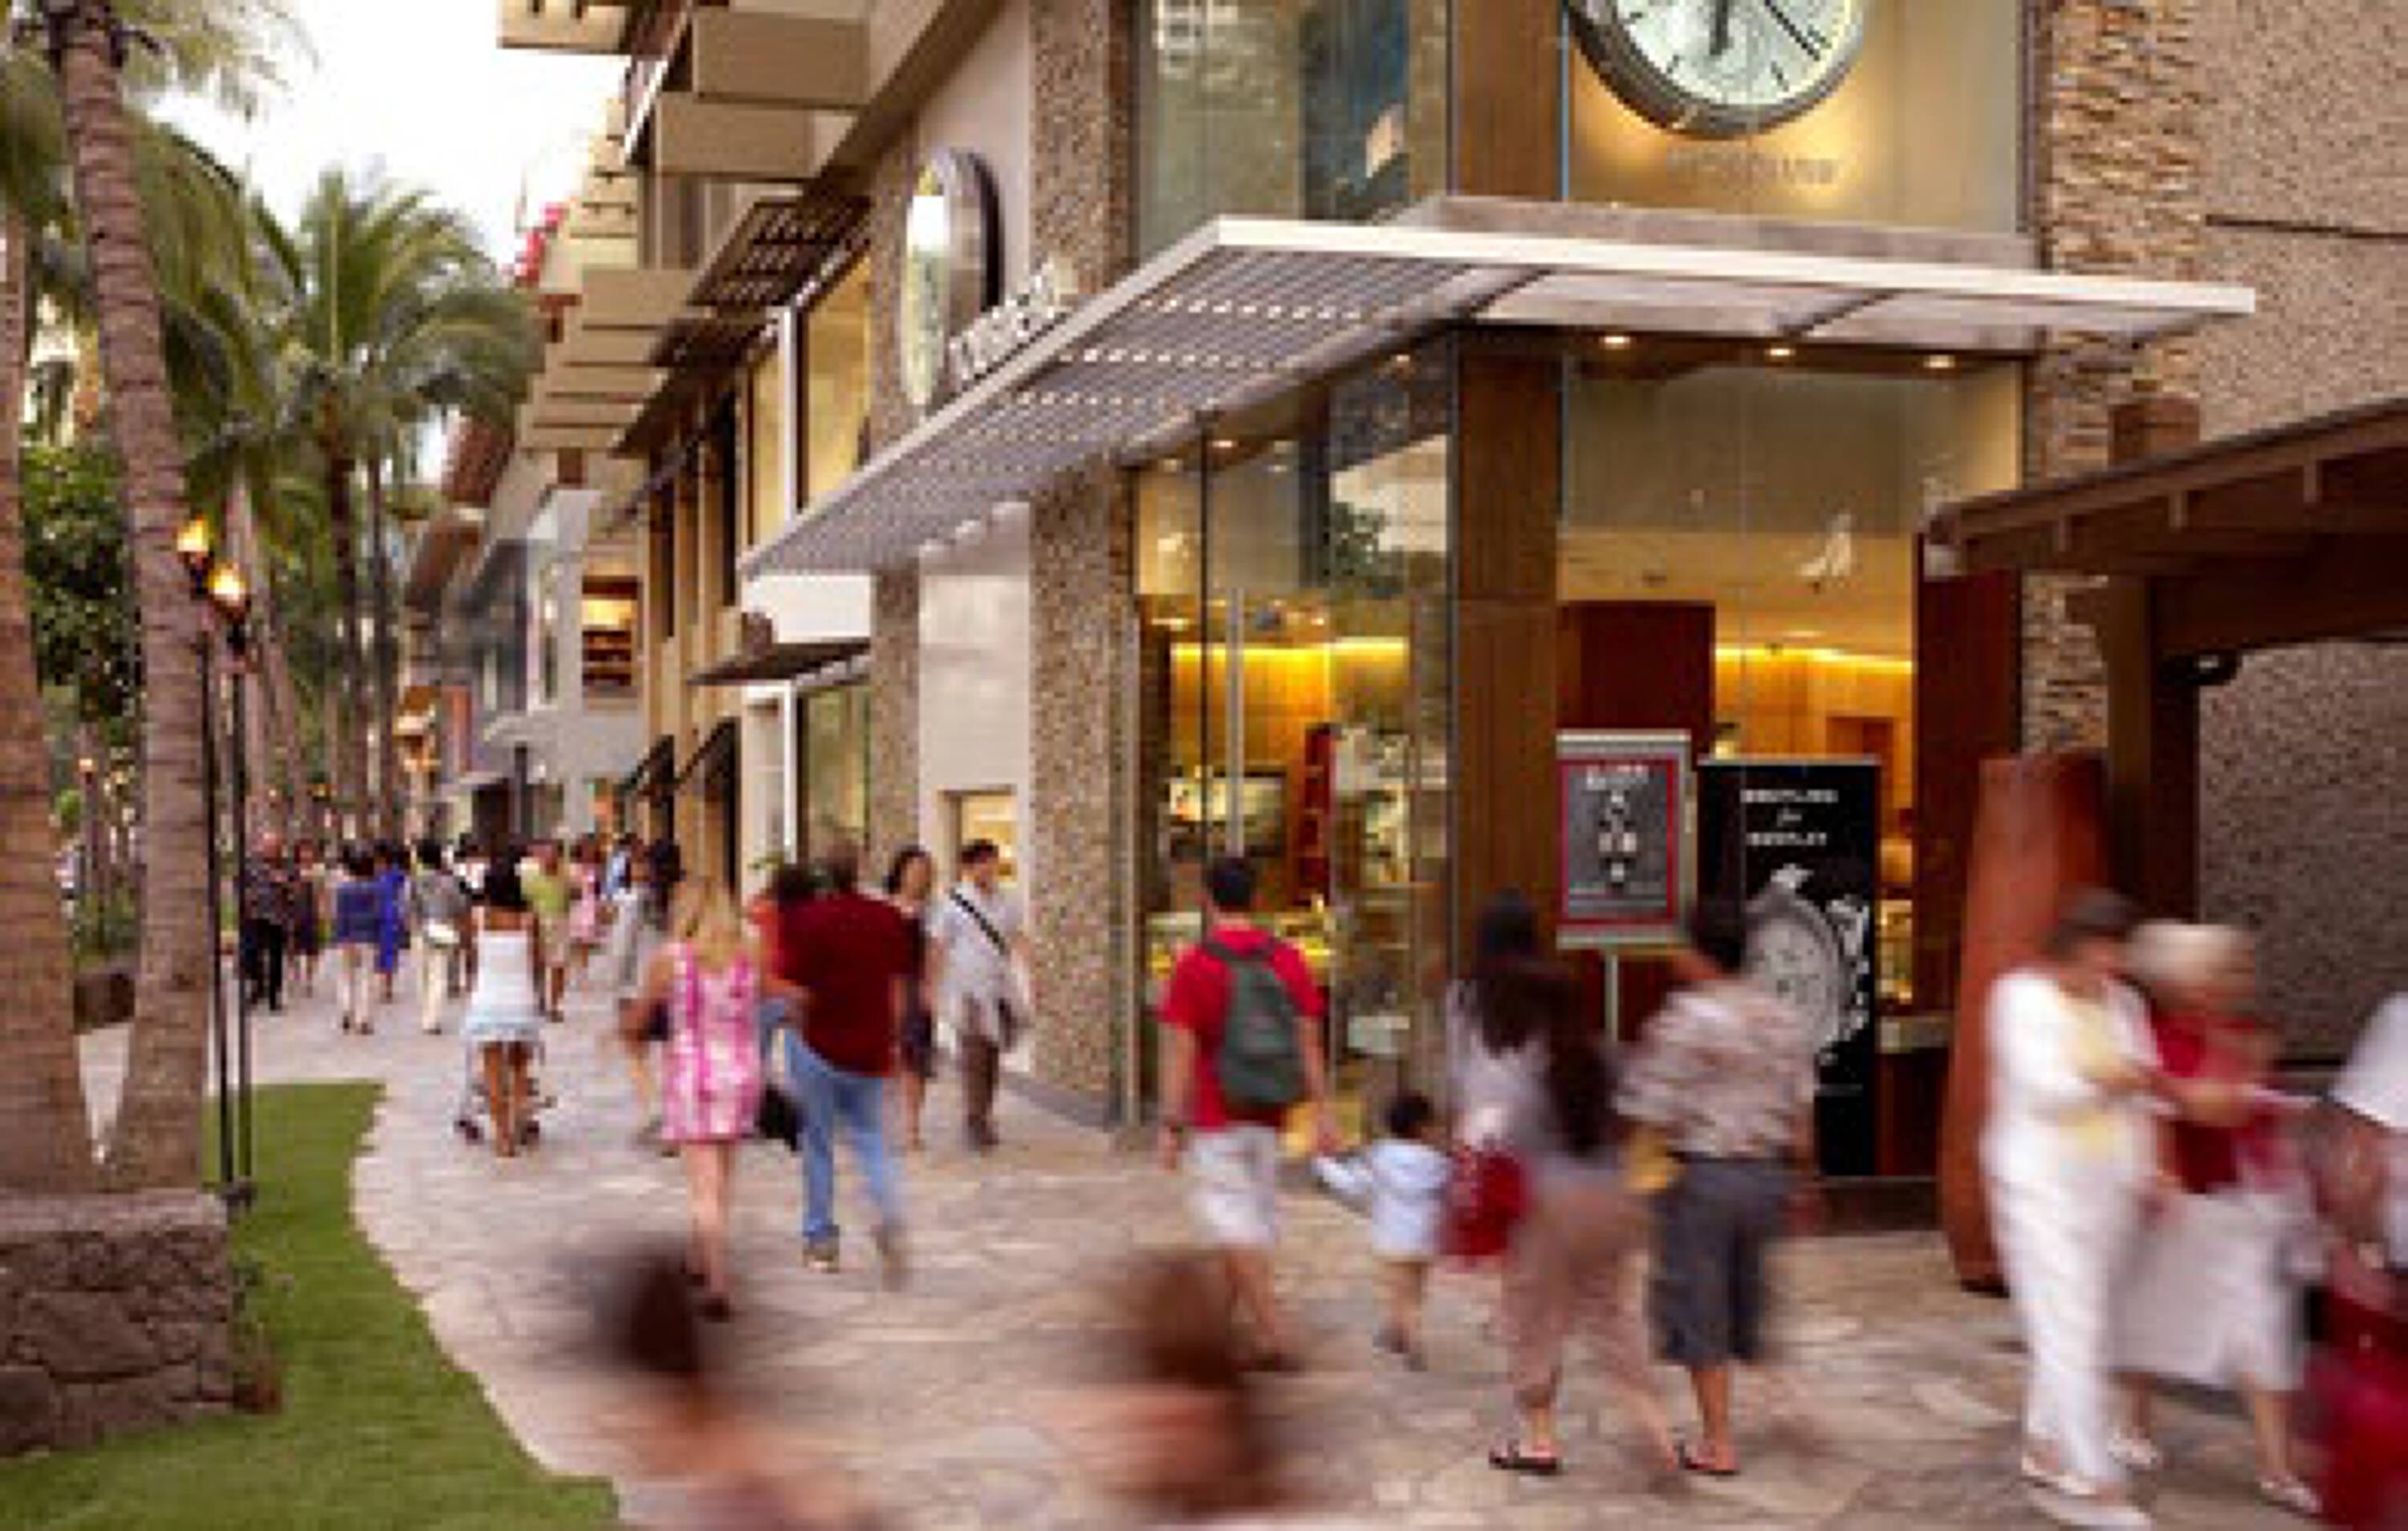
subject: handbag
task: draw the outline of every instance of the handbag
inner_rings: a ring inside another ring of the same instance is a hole
[[[774,1080],[765,1080],[755,1115],[755,1132],[761,1138],[783,1144],[790,1152],[799,1152],[803,1124],[803,1116],[797,1098],[782,1084]]]
[[[1442,1238],[1446,1253],[1460,1260],[1487,1260],[1503,1254],[1510,1245],[1513,1229],[1527,1209],[1529,1195],[1526,1171],[1518,1157],[1496,1146],[1464,1147],[1455,1151],[1455,1169],[1448,1183]]]

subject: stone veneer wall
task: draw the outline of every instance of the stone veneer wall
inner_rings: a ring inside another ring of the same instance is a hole
[[[1031,515],[1031,791],[1026,829],[1035,876],[1028,890],[1035,964],[1043,1023],[1036,1037],[1035,1072],[1042,1082],[1104,1108],[1115,1099],[1124,1026],[1138,1010],[1129,871],[1136,814],[1131,779],[1135,727],[1133,511],[1124,477],[1107,465],[1039,499]],[[1132,231],[1130,20],[1116,0],[1031,0],[1032,79],[1039,107],[1032,126],[1032,263],[1051,257],[1068,261],[1088,292],[1099,291],[1128,269]]]
[[[2259,317],[2209,331],[2199,342],[2206,428],[2213,435],[2252,429],[2408,391],[2408,95],[2399,89],[2397,50],[2369,44],[2369,9],[2358,0],[2202,0],[2207,77],[2206,275],[2257,288]],[[2202,898],[2206,913],[2261,931],[2266,1002],[2300,1054],[2338,1055],[2381,995],[2408,989],[2408,941],[2402,941],[2396,890],[2408,884],[2408,812],[2384,786],[2408,771],[2408,648],[2334,644],[2251,655],[2237,681],[2202,697]],[[2408,41],[2396,21],[2385,36]]]
[[[869,852],[865,865],[879,867],[899,847],[924,838],[919,820],[919,578],[916,564],[908,562],[878,574],[874,579],[868,682],[871,699],[868,824]],[[895,322],[902,276],[902,234],[919,161],[916,135],[907,129],[889,146],[868,177],[867,298],[869,312],[870,394],[868,430],[872,453],[909,433],[917,421],[901,386]]]
[[[0,1197],[0,1456],[48,1448],[88,1446],[112,1435],[225,1412],[234,1398],[233,1324],[235,1296],[222,1207],[199,1193],[147,1193],[106,1197]]]
[[[2200,274],[2204,244],[2199,0],[2051,0],[2034,7],[2033,216],[2047,265],[2072,272],[2186,278]],[[2027,478],[2033,481],[2090,470],[2107,462],[2108,410],[2137,388],[2194,389],[2196,367],[2187,347],[2094,344],[2056,348],[2033,364],[2027,396]],[[2094,637],[2066,615],[2065,598],[2081,581],[2039,576],[2025,581],[2023,742],[2030,751],[2104,746],[2105,676]]]

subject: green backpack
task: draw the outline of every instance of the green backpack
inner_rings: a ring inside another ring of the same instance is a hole
[[[1292,993],[1272,961],[1275,943],[1252,953],[1239,952],[1214,937],[1202,942],[1203,950],[1226,968],[1229,976],[1227,1005],[1214,1067],[1225,1102],[1234,1110],[1261,1111],[1283,1109],[1302,1099],[1308,1093],[1298,1013]]]

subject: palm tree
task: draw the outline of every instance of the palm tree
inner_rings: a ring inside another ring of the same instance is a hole
[[[129,508],[133,580],[140,611],[145,687],[141,786],[145,868],[135,1026],[108,1166],[110,1182],[122,1186],[186,1184],[196,1178],[206,1049],[206,995],[217,976],[216,933],[192,914],[205,906],[205,849],[210,830],[200,787],[204,704],[191,655],[202,633],[174,542],[186,517],[182,455],[165,364],[159,292],[121,75],[135,39],[111,0],[39,0],[60,94],[77,207],[91,257],[101,361]],[[220,51],[228,39],[256,39],[262,14],[275,7],[257,0],[196,5],[188,0],[129,1],[133,21],[152,20],[191,41],[190,55],[162,43],[156,54],[178,83],[230,76],[240,50]]]
[[[497,419],[523,390],[539,344],[529,306],[480,250],[466,222],[420,193],[334,170],[322,177],[292,227],[262,216],[262,243],[284,290],[283,337],[293,374],[294,414],[305,422],[322,469],[337,581],[340,651],[358,658],[373,678],[372,703],[381,741],[372,818],[388,834],[397,822],[398,758],[391,728],[395,685],[386,519],[388,486],[408,478],[413,443],[431,418],[453,409]],[[366,794],[370,780],[366,729],[354,698],[345,697],[351,715],[337,718],[337,778],[350,792]],[[360,561],[364,530],[369,550],[365,590]]]

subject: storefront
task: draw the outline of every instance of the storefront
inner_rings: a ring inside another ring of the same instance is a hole
[[[1038,1037],[1039,1080],[1125,1116],[1151,1096],[1150,1006],[1197,923],[1201,862],[1241,852],[1261,870],[1268,919],[1304,949],[1331,1002],[1331,1052],[1352,1113],[1441,1073],[1443,994],[1484,899],[1515,887],[1553,910],[1571,880],[1559,739],[1674,739],[1678,790],[1661,868],[1677,907],[1704,889],[1763,900],[1777,886],[1823,921],[1786,952],[1793,980],[1829,1007],[1833,1057],[1851,1048],[1849,1172],[1928,1167],[1914,1052],[1951,997],[1954,885],[1979,752],[2014,744],[2023,614],[1997,585],[1936,577],[1922,535],[1939,505],[2019,483],[2067,407],[2056,368],[2086,354],[2125,377],[2158,340],[2251,309],[2246,290],[2054,266],[2038,237],[2025,7],[2011,0],[1736,8],[1721,33],[1704,7],[1501,7],[1495,25],[1457,30],[1442,3],[1366,0],[1303,7],[1151,0],[1137,15],[1125,206],[1132,271],[1081,272],[1083,300],[1055,302],[1047,249],[1014,249],[920,349],[936,379],[856,472],[811,499],[747,572],[874,572],[882,583],[867,711],[873,781],[908,774],[907,813],[869,814],[873,838],[953,842],[971,813],[1009,812],[1036,909],[1041,984],[1072,1038]],[[900,299],[870,322],[904,360],[958,253],[923,206],[946,176],[914,172],[870,242],[891,241]],[[1661,996],[1663,924],[1580,957],[1601,1018],[1628,1026]],[[1733,772],[1782,766],[1803,805],[1853,804],[1819,863],[1715,803],[1771,802]],[[997,201],[1047,196],[1039,170],[992,177]]]

